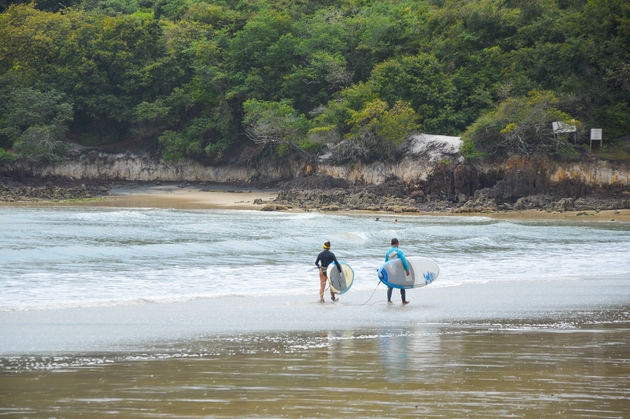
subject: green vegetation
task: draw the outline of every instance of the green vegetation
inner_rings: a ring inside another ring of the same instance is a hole
[[[559,99],[555,97],[551,91],[531,91],[527,97],[521,98],[509,98],[500,103],[494,110],[483,115],[474,122],[464,134],[464,141],[468,144],[464,151],[470,156],[479,151],[484,154],[505,154],[509,152],[516,152],[523,155],[538,152],[560,152],[570,145],[567,139],[568,134],[554,136],[551,127],[553,121],[560,121],[578,128],[581,123],[564,112],[558,109]]]
[[[593,148],[593,154],[602,159],[614,161],[621,161],[630,162],[630,142],[624,142],[626,143],[607,145],[603,146],[603,150],[600,151],[596,144]],[[1,160],[1,154],[0,157]]]
[[[280,155],[290,150],[309,156],[332,144],[337,162],[367,161],[394,155],[405,135],[416,129],[435,134],[464,135],[466,156],[545,152],[563,159],[578,153],[569,140],[551,135],[550,121],[580,121],[578,134],[583,143],[589,127],[603,128],[607,140],[630,134],[630,3],[623,0],[404,0],[394,1],[358,0],[69,0],[30,2],[0,0],[0,162],[18,155],[35,160],[61,158],[71,140],[86,145],[112,144],[121,149],[145,150],[173,160],[190,158],[209,163],[226,162],[256,141]]]
[[[105,198],[99,197],[94,197],[90,198],[81,198],[61,199],[57,201],[59,202],[72,203],[93,202],[106,202]]]

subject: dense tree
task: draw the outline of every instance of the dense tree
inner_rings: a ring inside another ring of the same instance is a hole
[[[62,93],[53,90],[44,92],[28,87],[20,87],[8,82],[7,77],[0,82],[0,146],[7,148],[13,147],[17,152],[31,159],[59,159],[67,147],[64,136],[68,121],[72,119],[73,111],[72,106]]]
[[[630,134],[630,3],[622,0],[513,0],[498,2],[487,0],[296,0],[67,0],[59,2],[0,2],[0,143],[3,159],[12,151],[35,158],[58,157],[63,147],[51,146],[69,139],[88,145],[120,142],[119,147],[154,152],[171,159],[189,158],[218,163],[234,156],[262,126],[285,132],[280,148],[293,146],[313,152],[326,145],[347,147],[347,160],[380,158],[413,128],[436,134],[467,134],[467,146],[486,152],[531,152],[537,133],[515,111],[550,91],[562,101],[533,116],[546,122],[552,108],[578,119],[586,126],[602,127],[608,139]],[[548,153],[562,144],[544,142]],[[299,128],[288,123],[290,115],[300,121]],[[483,126],[487,136],[478,136]]]
[[[371,76],[375,90],[381,98],[392,104],[400,100],[408,101],[419,114],[424,128],[429,132],[438,132],[448,134],[457,134],[449,115],[453,114],[455,102],[455,88],[450,78],[444,74],[442,67],[436,58],[427,54],[421,54],[414,56],[407,56],[397,59],[389,60],[375,66]]]

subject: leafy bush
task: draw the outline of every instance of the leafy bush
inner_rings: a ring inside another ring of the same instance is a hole
[[[545,91],[533,90],[527,97],[519,98],[509,98],[499,104],[496,109],[482,116],[474,122],[464,135],[465,151],[469,156],[479,152],[489,154],[502,155],[512,153],[526,155],[536,152],[554,152],[569,146],[564,136],[557,136],[552,133],[552,121],[560,121],[577,126],[581,123],[558,108],[560,101],[552,91]]]
[[[308,120],[294,109],[288,100],[283,100],[279,102],[267,101],[261,101],[250,99],[243,104],[245,115],[243,121],[247,135],[253,142],[261,144],[279,144],[278,150],[279,155],[283,155],[285,148],[289,147],[299,152],[309,159],[315,158],[304,149],[309,148],[317,148],[306,136],[309,125]]]
[[[14,145],[14,150],[23,157],[30,160],[37,160],[50,161],[61,160],[69,147],[68,143],[60,139],[62,135],[58,126],[50,125],[38,125],[27,128],[17,140]]]
[[[397,101],[391,109],[383,100],[377,99],[365,104],[361,110],[351,112],[349,123],[352,131],[346,136],[348,140],[339,145],[335,153],[335,160],[339,163],[362,161],[387,160],[396,158],[399,146],[408,134],[418,127],[416,122],[418,117],[407,102]]]
[[[23,157],[32,160],[59,160],[70,146],[65,142],[65,132],[67,128],[67,122],[72,119],[72,105],[66,101],[63,94],[54,90],[44,92],[28,87],[22,87],[6,86],[4,90],[8,93],[0,102],[0,145],[7,145]]]
[[[14,154],[0,147],[0,162],[8,162],[15,161],[16,157]]]
[[[186,127],[179,131],[169,130],[164,131],[159,137],[159,141],[164,159],[168,161],[175,161],[185,158],[191,158],[204,159],[210,162],[219,162],[223,157],[225,152],[230,146],[229,142],[224,138],[215,135],[218,129],[216,119],[211,117],[205,118],[195,118]]]

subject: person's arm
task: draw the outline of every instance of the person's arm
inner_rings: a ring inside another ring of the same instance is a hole
[[[333,259],[336,265],[339,272],[342,273],[341,265],[340,264],[337,260],[335,255],[333,253]]]
[[[321,256],[321,253],[320,253],[317,258],[315,262],[315,264],[319,269],[320,265],[319,264]]]
[[[409,273],[409,266],[407,261],[404,255],[403,251],[401,251],[400,248],[397,252],[397,256],[402,260],[403,264],[404,267],[407,273]]]

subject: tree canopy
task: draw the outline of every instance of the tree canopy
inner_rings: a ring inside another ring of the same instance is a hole
[[[500,151],[529,152],[558,146],[534,127],[551,119],[579,120],[583,126],[603,128],[608,139],[630,134],[630,3],[623,0],[294,0],[77,0],[28,2],[0,0],[0,146],[4,160],[12,152],[31,158],[59,158],[67,141],[90,145],[113,144],[118,148],[150,151],[168,159],[191,158],[210,163],[225,162],[251,143],[252,138],[275,138],[272,147],[297,147],[315,154],[327,144],[336,146],[342,161],[377,159],[414,129],[434,134],[465,135],[470,155]]]

